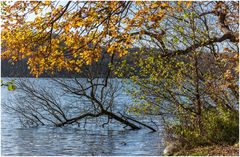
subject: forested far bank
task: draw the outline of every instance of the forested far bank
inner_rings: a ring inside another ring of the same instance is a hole
[[[32,74],[31,73],[29,67],[28,69],[27,59],[23,59],[16,62],[14,64],[10,61],[6,59],[4,61],[2,58],[1,63],[1,76],[4,77],[36,77]],[[132,54],[138,52],[139,52],[141,48],[134,48],[129,50],[129,53],[125,56],[121,58],[116,58],[114,62],[115,66],[121,66],[123,61],[129,66],[136,67],[134,74],[132,73],[125,73],[124,76],[119,76],[118,74],[112,73],[111,77],[116,78],[114,77],[129,78],[134,75],[138,75],[139,71],[139,69],[136,64],[136,59],[138,59],[138,57],[145,57],[143,56],[139,56],[137,57]],[[214,68],[210,66],[210,63],[214,61],[217,58],[232,58],[231,60],[237,59],[239,57],[234,54],[228,53],[213,54],[207,52],[203,52],[202,51],[200,59],[199,57],[200,65],[198,66],[202,67],[202,70],[206,70],[209,68]],[[38,77],[48,78],[52,77],[67,78],[81,77],[85,77],[84,72],[84,71],[79,73],[75,72],[70,72],[64,69],[60,71],[55,70],[55,72],[53,73],[45,72]],[[102,72],[100,73],[106,73],[108,69],[109,65],[109,56],[105,54],[105,58],[101,63],[101,68]],[[190,61],[188,57],[181,56],[177,56],[177,59],[182,62],[189,63]],[[88,65],[92,67],[93,67],[93,74],[97,77],[97,67],[94,71],[94,67],[96,67],[96,63],[95,62],[95,66],[93,62],[93,65]],[[154,54],[157,56],[161,51],[162,50],[156,49],[154,49]],[[146,48],[145,52],[151,51],[153,50],[147,49]],[[230,65],[228,62],[225,63]],[[235,66],[236,68],[236,63]]]

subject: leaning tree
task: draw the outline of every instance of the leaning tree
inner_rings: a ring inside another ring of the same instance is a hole
[[[145,36],[145,42],[140,42],[145,48],[133,55],[128,54],[132,61],[128,62],[117,63],[114,67],[120,69],[115,72],[121,75],[128,74],[135,84],[130,91],[137,103],[129,110],[137,112],[161,114],[163,118],[168,119],[172,124],[174,116],[174,123],[178,124],[182,127],[179,132],[183,133],[183,129],[196,130],[200,135],[207,134],[205,131],[210,122],[207,113],[210,112],[225,118],[229,116],[234,123],[238,121],[239,103],[238,104],[239,95],[238,91],[239,55],[239,20],[239,2],[193,2],[189,8],[182,7],[182,12],[174,15],[170,12],[166,14],[159,27],[160,30],[165,30],[165,34],[159,38],[149,38]],[[238,125],[231,136],[237,139]],[[231,115],[224,117],[224,112]],[[129,68],[132,64],[133,68]]]

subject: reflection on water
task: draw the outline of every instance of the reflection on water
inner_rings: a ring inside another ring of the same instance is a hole
[[[135,131],[123,129],[121,125],[117,125],[113,127],[102,128],[98,126],[90,125],[84,129],[74,126],[59,128],[44,126],[33,128],[22,128],[18,120],[17,115],[9,113],[2,107],[1,122],[1,154],[4,155],[75,155],[114,155],[161,155],[163,150],[163,142],[161,138],[161,132],[150,133],[149,130],[145,129]],[[6,102],[9,96],[13,95],[13,93],[9,93],[6,89],[2,89],[1,98],[2,102]]]

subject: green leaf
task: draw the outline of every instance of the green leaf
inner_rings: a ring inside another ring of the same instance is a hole
[[[182,34],[184,31],[183,27],[179,27],[179,30]]]
[[[177,38],[174,38],[173,42],[176,43],[180,40],[176,37]]]
[[[8,88],[9,91],[16,90],[17,86],[16,88],[16,85],[10,84],[9,83]]]

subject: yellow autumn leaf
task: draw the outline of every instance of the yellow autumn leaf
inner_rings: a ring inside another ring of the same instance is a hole
[[[186,2],[186,8],[189,8],[191,6],[192,2],[191,1],[187,1],[189,2]]]

